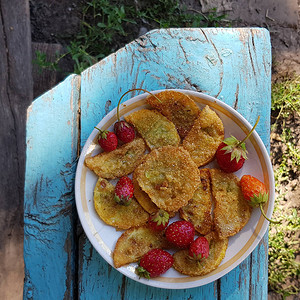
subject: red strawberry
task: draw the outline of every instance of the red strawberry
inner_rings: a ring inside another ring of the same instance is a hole
[[[119,140],[125,143],[131,142],[135,137],[135,132],[133,127],[125,121],[120,121],[120,120],[114,124],[114,131]]]
[[[195,229],[193,224],[187,221],[181,220],[183,221],[178,221],[174,222],[167,227],[166,232],[166,237],[168,241],[177,247],[182,248],[188,248],[191,243],[193,242],[195,233]]]
[[[169,214],[165,211],[161,209],[155,214],[154,215],[150,215],[149,219],[148,224],[154,231],[161,231],[165,229],[168,225],[169,221]]]
[[[248,139],[256,127],[259,121],[260,117],[258,117],[257,121],[251,130],[245,138],[241,141],[232,136],[224,140],[219,146],[216,152],[216,160],[219,165],[221,170],[225,172],[230,173],[238,171],[242,167],[244,163],[247,158],[247,153],[246,146],[244,142]]]
[[[131,141],[135,138],[135,132],[133,127],[125,121],[120,121],[120,117],[119,112],[120,104],[125,95],[131,92],[136,91],[142,91],[148,93],[154,97],[160,102],[161,102],[159,98],[158,98],[150,92],[144,89],[138,88],[134,89],[131,89],[124,93],[120,98],[118,102],[117,109],[117,121],[114,126],[114,131],[121,142],[122,141],[123,143],[127,143]]]
[[[98,142],[99,144],[105,152],[109,152],[114,150],[117,148],[118,142],[117,137],[115,134],[115,133],[104,130],[98,129],[100,128],[95,127],[95,129],[99,130],[100,134],[99,132]]]
[[[115,190],[115,196],[114,198],[117,203],[123,205],[129,205],[133,196],[134,189],[132,181],[129,177],[125,176],[124,176],[120,178],[116,185]]]
[[[280,223],[269,219],[265,214],[263,208],[263,204],[267,202],[268,200],[268,194],[267,190],[265,186],[261,181],[254,177],[250,175],[245,175],[241,177],[240,183],[242,192],[245,200],[253,207],[260,207],[260,209],[264,217],[269,221],[273,223]]]
[[[227,147],[231,147],[229,142],[228,144],[228,138],[223,141],[219,146],[216,153],[216,158],[217,162],[220,167],[220,169],[227,173],[230,173],[238,171],[243,165],[246,158],[247,158],[246,153],[246,149],[241,147],[241,151],[234,152],[234,149],[231,153],[231,151],[226,151]],[[238,142],[233,136],[232,139],[234,139]],[[245,144],[242,145],[245,146]]]
[[[157,277],[164,273],[169,269],[172,267],[174,260],[171,254],[166,251],[156,248],[158,249],[153,249],[149,251],[142,257],[136,270],[137,274],[141,277],[144,277],[148,279],[155,277]]]
[[[189,251],[189,256],[196,260],[200,260],[203,258],[207,258],[209,255],[209,244],[208,240],[204,237],[199,237],[193,241],[190,246]]]

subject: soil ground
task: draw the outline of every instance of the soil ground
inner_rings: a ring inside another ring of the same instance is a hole
[[[290,76],[295,73],[300,75],[300,21],[299,10],[300,0],[263,0],[259,1],[255,0],[185,0],[184,3],[190,8],[204,13],[209,12],[212,8],[216,8],[218,13],[222,14],[226,13],[226,18],[232,27],[262,27],[266,28],[270,31],[271,37],[273,56],[273,72],[272,79],[274,83],[286,76]],[[30,5],[32,42],[37,43],[59,44],[61,47],[65,47],[68,43],[71,36],[77,34],[80,24],[80,8],[83,0],[31,0]],[[300,191],[299,190],[299,178],[295,178],[288,183],[289,193],[288,197],[290,205],[299,208]],[[280,127],[277,134],[276,131],[271,139],[271,150],[274,154],[273,159],[274,168],[276,168],[278,161],[277,157],[281,156],[283,146],[279,139]],[[289,125],[294,133],[299,147],[300,135],[300,119],[296,116],[292,116]],[[64,69],[67,73],[72,71],[72,62],[66,61]],[[23,274],[17,274],[12,285],[23,280]],[[13,299],[21,299],[23,295],[21,291],[16,292]],[[281,299],[281,297],[273,293],[269,293],[269,299]],[[35,96],[52,87],[44,85],[44,90],[35,91]],[[138,31],[143,33],[148,30],[145,26]],[[62,78],[57,76],[53,85],[60,81]],[[294,297],[289,297],[289,299],[294,299]]]

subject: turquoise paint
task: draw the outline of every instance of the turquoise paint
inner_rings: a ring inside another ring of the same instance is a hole
[[[251,257],[252,269],[250,287],[251,295],[253,300],[268,299],[268,284],[267,286],[268,278],[268,265],[267,261],[268,253],[268,234],[265,234],[262,240],[257,247],[257,251],[253,252]],[[258,282],[262,282],[266,284],[257,284]]]
[[[105,262],[86,239],[84,234],[79,237],[77,259],[75,253],[75,227],[76,215],[74,211],[73,184],[77,146],[77,101],[79,97],[79,76],[70,76],[64,82],[35,101],[28,112],[27,137],[28,143],[25,194],[25,232],[24,251],[26,276],[24,290],[24,298],[41,299],[47,295],[46,299],[70,299],[78,294],[79,299],[219,299],[267,299],[267,256],[268,240],[266,234],[262,242],[244,262],[218,281],[202,287],[185,290],[165,290],[146,286],[125,277]],[[95,126],[107,112],[113,109],[123,93],[132,88],[141,88],[152,90],[167,88],[180,88],[201,91],[218,98],[236,109],[253,125],[258,115],[262,118],[256,130],[269,150],[270,117],[271,59],[269,32],[264,29],[250,28],[238,29],[206,28],[204,29],[176,29],[156,30],[150,32],[89,68],[81,74],[81,148]],[[76,267],[78,263],[78,282],[74,282]],[[124,101],[138,93],[133,91]],[[73,94],[73,108],[69,105]]]
[[[186,29],[158,30],[150,32],[137,41],[130,44],[82,73],[82,91],[81,95],[82,113],[87,117],[82,119],[82,146],[94,126],[100,119],[90,108],[93,102],[99,103],[105,99],[112,99],[111,109],[115,107],[118,99],[126,90],[136,87],[140,87],[150,90],[165,88],[186,88],[201,91],[216,97],[235,108],[253,125],[258,115],[262,117],[257,130],[268,148],[269,133],[270,107],[271,59],[269,33],[264,29],[208,29]],[[210,295],[207,299],[217,297],[216,289],[212,289],[211,285],[190,290],[192,294],[181,291],[164,290],[142,286],[129,279],[126,279],[126,295],[132,299],[137,299],[145,295],[153,295],[153,299],[186,299],[193,295],[194,299],[203,299],[202,295]],[[250,274],[255,268],[250,264],[251,256],[240,265],[220,280],[221,297],[236,299],[240,297],[249,296],[250,284]],[[259,285],[257,297],[266,297],[267,278],[255,284]],[[259,247],[253,251],[254,257],[259,256],[261,251]],[[266,259],[261,261],[260,268],[265,269],[267,265]],[[115,83],[111,89],[112,80],[109,73],[112,72]],[[81,293],[81,298],[85,299],[88,292]],[[98,295],[103,288],[98,287]]]
[[[27,145],[24,214],[24,254],[25,270],[24,299],[71,299],[73,294],[74,262],[74,236],[73,219],[76,215],[75,210],[73,190],[73,181],[74,177],[78,135],[77,113],[78,107],[80,77],[72,75],[59,85],[35,100],[28,110],[27,127]]]

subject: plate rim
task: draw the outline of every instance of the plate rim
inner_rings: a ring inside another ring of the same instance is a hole
[[[81,205],[81,191],[80,186],[81,180],[82,168],[88,148],[94,139],[97,132],[95,128],[90,134],[88,138],[85,142],[82,148],[76,169],[75,178],[75,199],[76,207],[80,222],[88,239],[92,245],[104,260],[116,270],[125,276],[137,282],[142,283],[148,286],[167,289],[185,289],[203,286],[219,279],[231,271],[246,259],[250,255],[260,242],[268,229],[268,221],[264,220],[259,231],[260,239],[256,238],[244,253],[233,263],[215,275],[217,276],[211,280],[204,280],[211,276],[208,276],[201,279],[201,284],[197,284],[198,280],[194,280],[174,283],[166,281],[160,280],[160,277],[149,280],[141,278],[137,276],[130,276],[130,274],[135,274],[130,271],[129,276],[127,271],[131,266],[125,266],[117,269],[108,261],[107,257],[98,251],[99,243],[91,231],[90,227],[87,223],[82,209],[80,209]],[[264,159],[267,169],[270,193],[269,198],[266,215],[270,218],[274,210],[275,187],[275,183],[273,170],[268,151],[256,130],[252,133],[252,137],[257,143]],[[250,130],[252,126],[239,112],[224,102],[216,98],[201,92],[183,89],[161,89],[157,90],[151,91],[149,93],[156,94],[163,91],[177,91],[203,99],[211,103],[214,103],[226,110],[242,123]],[[125,107],[129,102],[133,103],[142,100],[148,96],[147,92],[132,97],[120,104]],[[101,123],[107,123],[116,113],[116,107],[98,122],[97,126]],[[122,108],[120,108],[120,115],[122,115]]]

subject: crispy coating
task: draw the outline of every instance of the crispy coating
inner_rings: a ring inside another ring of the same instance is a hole
[[[147,97],[147,103],[151,106],[156,109],[174,123],[177,130],[181,138],[185,137],[192,127],[195,120],[199,114],[200,110],[196,103],[187,95],[177,91],[166,90],[159,93],[154,96],[158,97],[156,98],[151,95]],[[159,102],[157,98],[161,99]]]
[[[145,158],[142,164],[139,165],[136,170],[136,178],[140,187],[146,192],[151,199],[159,208],[172,212],[176,211],[183,206],[187,204],[192,197],[200,182],[199,170],[190,157],[189,153],[181,147],[166,146],[164,147],[152,150]]]
[[[189,257],[187,249],[183,250],[177,252],[173,255],[174,261],[173,267],[179,272],[186,275],[193,276],[202,276],[207,274],[211,272],[217,268],[220,264],[225,256],[228,245],[228,239],[219,239],[212,233],[205,237],[208,239],[210,245],[209,254],[208,258],[203,259],[199,262],[194,260]]]
[[[134,198],[133,198],[128,206],[123,205],[119,204],[114,200],[114,196],[115,188],[111,183],[104,179],[99,178],[96,184],[94,191],[94,206],[96,211],[99,216],[105,223],[114,227],[118,230],[126,229],[144,224],[148,221],[149,215],[139,204]]]
[[[143,137],[147,144],[150,149],[154,149],[168,145],[178,146],[180,142],[180,138],[175,127],[175,125],[159,112],[155,110],[142,109],[137,111],[136,111],[127,116],[125,116],[125,120],[133,125],[141,136]]]
[[[222,121],[219,117],[209,106],[205,106],[194,123],[192,128],[183,141],[182,146],[188,151],[198,167],[203,166],[207,164],[213,160],[217,149],[219,145],[224,139],[224,129]]]
[[[155,214],[159,209],[152,201],[148,194],[141,189],[137,181],[136,176],[134,171],[132,180],[134,188],[134,195],[136,199],[143,208],[146,211],[150,214]],[[169,217],[171,218],[175,216],[175,213],[173,212],[169,212],[168,210]]]
[[[130,263],[136,262],[145,254],[151,249],[160,248],[169,248],[169,245],[164,235],[164,232],[155,232],[147,226],[139,226],[141,227],[132,228],[126,231],[121,235],[116,244],[115,248],[113,252],[113,256],[114,266],[117,268]]]
[[[235,235],[237,233],[244,227],[250,218],[252,209],[246,202],[243,197],[242,192],[240,186],[240,182],[239,178],[232,173],[226,173],[218,169],[210,169],[211,176],[212,192],[214,203],[214,225],[217,232],[220,238],[223,238]]]
[[[152,214],[156,213],[159,209],[152,201],[148,194],[141,189],[136,178],[136,172],[134,172],[133,175],[132,180],[134,188],[134,195],[136,199],[139,203],[144,209],[146,211],[150,214]]]
[[[211,210],[212,212],[211,190],[210,177],[210,173],[208,169],[200,169],[200,179],[201,181],[199,186],[195,192],[192,198],[188,203],[188,204],[180,209],[180,217],[185,220],[191,222],[194,226],[196,231],[201,234],[205,235],[212,231],[213,222],[212,217]]]
[[[88,168],[94,172],[97,176],[108,179],[111,179],[124,176],[131,173],[137,166],[144,155],[146,148],[146,146],[142,138],[137,138],[133,140],[133,141],[123,145],[120,147],[110,152],[103,152],[93,157],[85,157],[85,163]]]

